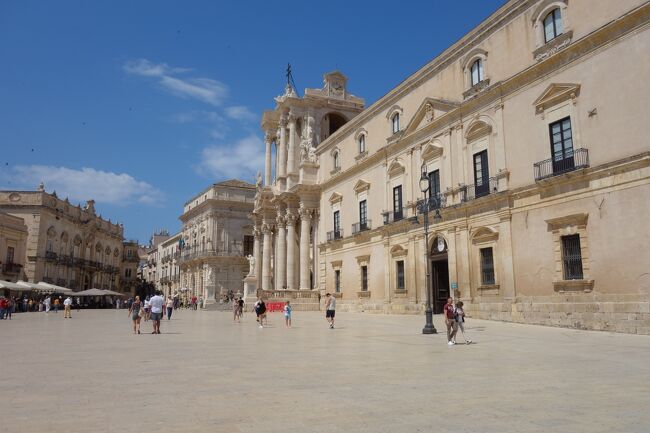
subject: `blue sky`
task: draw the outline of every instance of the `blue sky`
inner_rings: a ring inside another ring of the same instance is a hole
[[[183,203],[212,183],[234,177],[253,182],[255,172],[263,170],[263,147],[259,121],[262,111],[273,107],[273,98],[282,92],[287,61],[291,63],[299,93],[306,87],[320,87],[323,73],[339,68],[349,79],[348,89],[371,104],[470,30],[502,4],[504,0],[425,1],[396,3],[389,1],[356,2],[260,1],[60,1],[2,0],[0,8],[0,189],[34,189],[42,179],[48,190],[77,203],[93,197],[102,216],[124,223],[126,237],[145,243],[155,228],[179,229]]]

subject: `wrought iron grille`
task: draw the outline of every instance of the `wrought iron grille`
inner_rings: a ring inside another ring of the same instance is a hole
[[[580,238],[578,234],[574,235],[562,236],[563,267],[564,280],[583,279],[583,273],[580,242]]]
[[[493,256],[493,250],[490,246],[490,248],[484,248],[480,249],[481,263],[481,276],[483,285],[494,285],[495,283],[494,265]]]

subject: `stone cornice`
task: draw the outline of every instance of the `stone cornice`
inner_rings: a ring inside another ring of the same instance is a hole
[[[445,133],[445,129],[452,127],[463,119],[492,104],[502,104],[503,98],[519,91],[523,88],[540,80],[540,77],[546,77],[553,71],[577,61],[616,39],[647,24],[650,19],[650,2],[607,24],[573,43],[558,53],[529,67],[506,80],[496,83],[478,95],[464,102],[458,107],[442,115],[427,125],[381,148],[376,152],[348,169],[339,172],[336,177],[322,183],[323,190],[343,181],[376,164],[379,160],[387,158],[414,144]],[[316,152],[320,154],[330,147],[349,135],[342,135],[344,129],[353,134],[371,115],[366,113],[372,109],[373,105],[335,133],[319,146]]]

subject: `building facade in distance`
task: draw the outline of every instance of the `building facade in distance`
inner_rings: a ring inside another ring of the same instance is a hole
[[[26,255],[28,231],[23,219],[15,216],[0,212],[0,280],[15,282],[24,278],[24,269]]]
[[[181,288],[188,289],[190,296],[195,295],[204,299],[207,308],[219,301],[223,295],[242,293],[243,279],[248,272],[249,263],[246,257],[253,253],[253,227],[248,218],[252,210],[256,191],[255,186],[246,182],[234,179],[214,184],[185,203],[183,214],[179,217],[182,223],[181,240],[182,247],[179,261],[181,281]]]
[[[118,290],[120,286],[120,270],[122,258],[123,226],[104,219],[96,214],[93,200],[89,200],[83,208],[71,204],[67,199],[61,200],[53,193],[47,193],[42,182],[37,191],[0,191],[0,211],[22,218],[28,228],[28,234],[24,275],[27,281],[35,283],[42,281],[77,290],[83,290],[92,288]]]
[[[121,267],[121,292],[135,295],[138,284],[138,269],[140,260],[138,252],[139,246],[137,241],[133,240],[128,240],[123,242],[122,260]]]
[[[645,78],[650,68],[650,4],[644,1],[594,2],[586,0],[510,0],[461,39],[370,106],[352,111],[345,78],[339,73],[327,74],[322,93],[328,95],[315,118],[295,107],[309,106],[311,90],[300,99],[291,88],[276,100],[276,110],[265,113],[261,124],[267,136],[265,184],[258,193],[253,219],[264,238],[259,240],[262,269],[256,272],[263,289],[280,298],[282,289],[309,288],[307,273],[311,271],[314,287],[340,297],[340,309],[391,312],[421,312],[427,297],[427,275],[433,288],[433,308],[439,313],[448,295],[464,300],[468,312],[475,317],[551,325],[650,334],[650,278],[648,273],[650,232],[647,217],[650,210],[650,152],[641,128],[649,119],[645,103],[650,92],[650,82]],[[424,238],[422,211],[430,209],[429,239]],[[272,142],[278,142],[274,180],[269,148]],[[295,275],[295,250],[299,248],[299,285]],[[318,247],[307,256],[310,241]]]
[[[179,265],[180,255],[180,245],[181,233],[179,232],[168,239],[162,242],[158,246],[159,272],[157,278],[156,287],[160,289],[165,296],[171,296],[180,292],[180,269]]]

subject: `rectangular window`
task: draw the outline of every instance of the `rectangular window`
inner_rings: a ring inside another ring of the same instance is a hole
[[[336,238],[340,237],[340,211],[335,211],[333,215],[334,225],[334,237]]]
[[[363,230],[367,229],[367,202],[368,201],[364,200],[360,202],[359,203],[359,212],[360,230]]]
[[[561,237],[562,243],[562,249],[563,269],[564,279],[567,280],[583,279],[583,273],[581,253],[580,238],[579,234],[573,234],[575,235],[563,236]]]
[[[127,250],[127,257],[130,258],[132,257],[132,252],[134,251],[130,250]]]
[[[440,193],[440,181],[439,170],[433,170],[435,171],[431,171],[428,175],[430,182],[430,196],[435,197],[439,195]]]
[[[549,131],[551,143],[551,149],[553,164],[553,172],[556,173],[572,170],[575,166],[573,145],[572,140],[572,130],[570,116],[549,125]]]
[[[14,259],[15,251],[14,247],[8,246],[10,247],[7,247],[6,261],[4,261],[8,264],[12,264],[14,263]]]
[[[400,185],[393,188],[393,203],[394,221],[401,220],[403,218],[402,203],[402,186]]]
[[[475,193],[475,197],[480,197],[489,194],[489,178],[488,157],[487,150],[485,150],[474,154],[474,171]]]
[[[405,283],[404,266],[404,262],[405,261],[401,260],[396,262],[396,289],[399,290],[405,290]]]
[[[341,291],[341,284],[340,275],[341,271],[339,270],[335,270],[335,291],[336,293],[340,293]]]
[[[244,235],[243,246],[243,252],[245,256],[251,255],[253,254],[254,236],[250,235]]]
[[[365,152],[366,151],[365,136],[364,134],[363,134],[359,136],[359,153],[361,154]]]
[[[368,291],[368,269],[366,265],[365,265],[361,267],[361,284],[362,282],[361,289],[363,291]]]
[[[493,256],[493,250],[490,246],[490,248],[480,248],[481,272],[481,285],[494,285],[495,283],[494,265]]]

